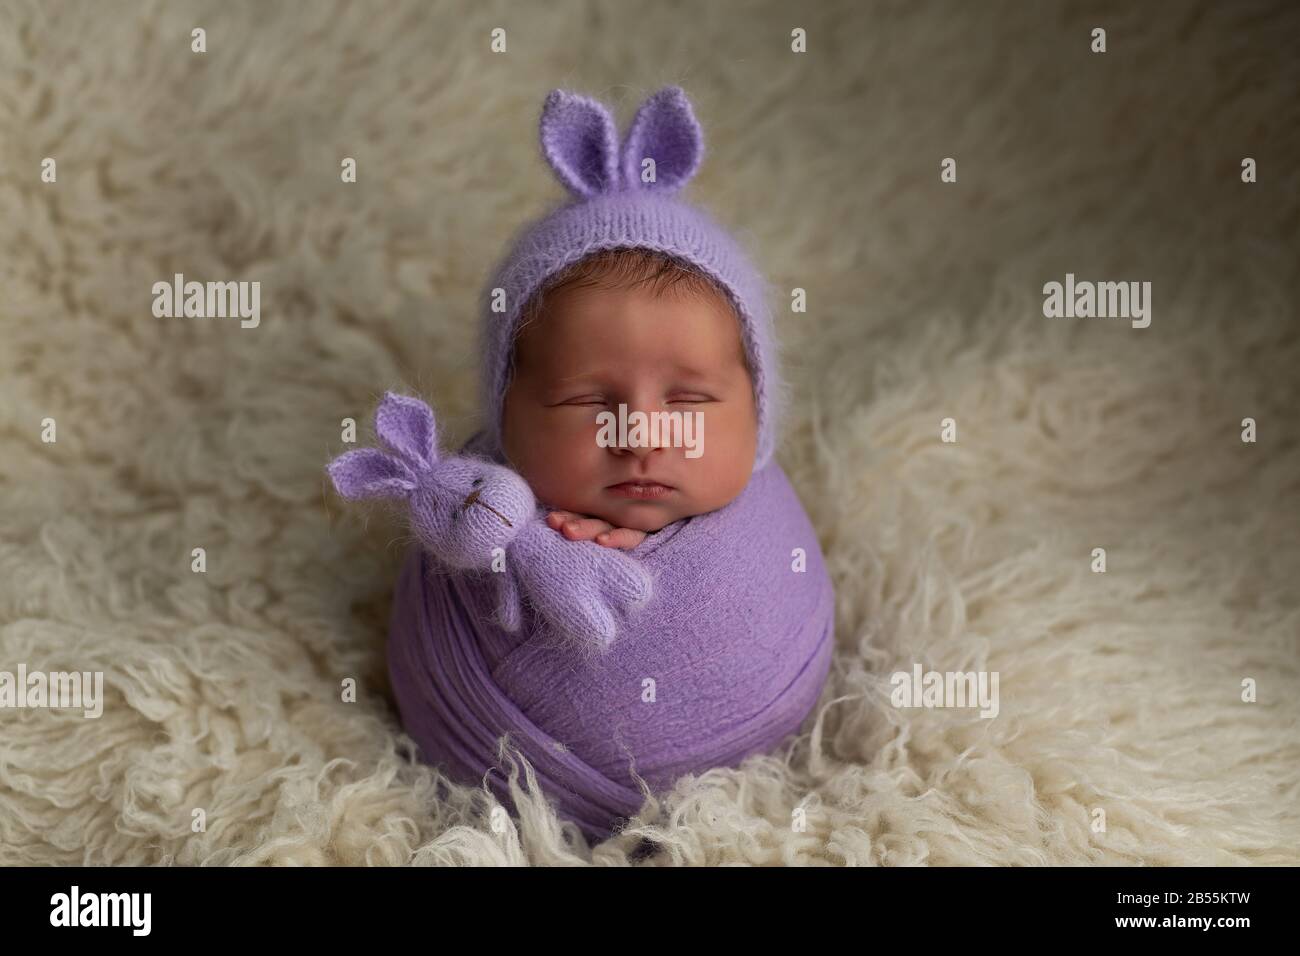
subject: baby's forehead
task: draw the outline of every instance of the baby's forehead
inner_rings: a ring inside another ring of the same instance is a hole
[[[695,343],[711,341],[730,343],[741,337],[741,323],[727,298],[711,291],[668,290],[656,292],[643,289],[595,289],[580,287],[562,290],[540,307],[533,325],[538,338],[569,338],[568,345],[598,341],[607,331],[640,330],[669,344],[686,338]]]
[[[525,347],[560,348],[572,352],[589,352],[622,345],[630,338],[641,348],[656,353],[688,352],[701,361],[708,359],[727,360],[737,354],[744,358],[741,322],[727,296],[713,290],[683,289],[651,290],[644,287],[618,288],[578,287],[563,289],[547,298],[517,335],[517,344]]]

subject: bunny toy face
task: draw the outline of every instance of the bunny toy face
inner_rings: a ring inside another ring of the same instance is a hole
[[[454,567],[486,567],[492,563],[494,549],[506,547],[535,513],[536,501],[526,482],[513,471],[476,458],[458,457],[440,460],[433,468],[419,475],[412,503],[415,530],[424,544]]]

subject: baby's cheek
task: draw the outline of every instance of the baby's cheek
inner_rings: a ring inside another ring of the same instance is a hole
[[[551,507],[582,512],[587,503],[580,495],[592,484],[590,476],[594,436],[573,428],[571,424],[538,421],[515,437],[510,443],[520,450],[518,455],[511,455],[511,462],[533,489],[536,496]]]
[[[563,410],[556,413],[540,416],[532,428],[529,440],[541,457],[575,459],[585,456],[590,458],[597,445],[597,426],[594,419],[594,413],[590,416],[568,410]]]
[[[723,506],[739,494],[745,487],[752,473],[757,446],[757,432],[755,423],[745,415],[742,408],[730,413],[717,414],[707,418],[702,445],[703,453],[695,461],[701,464],[699,494],[710,509]]]

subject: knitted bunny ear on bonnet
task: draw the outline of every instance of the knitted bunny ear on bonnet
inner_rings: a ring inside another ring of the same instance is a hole
[[[758,441],[753,471],[758,472],[770,462],[775,449],[782,389],[769,304],[772,291],[740,245],[707,213],[677,196],[698,170],[704,156],[703,132],[684,90],[670,85],[644,100],[621,142],[613,115],[604,104],[583,95],[556,89],[546,97],[540,121],[541,154],[570,195],[568,201],[523,229],[490,280],[483,296],[481,401],[485,412],[485,442],[489,454],[501,457],[501,413],[509,380],[512,343],[523,308],[548,278],[589,255],[610,249],[641,248],[670,255],[703,272],[723,290],[736,314],[751,370],[758,423]]]

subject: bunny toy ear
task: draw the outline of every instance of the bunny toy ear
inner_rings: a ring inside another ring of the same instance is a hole
[[[541,146],[544,156],[566,188],[579,197],[588,197],[611,190],[617,183],[617,160],[618,150],[617,129],[613,117],[603,104],[584,96],[557,89],[549,94],[544,104],[540,125]]]
[[[416,398],[386,392],[384,398],[376,411],[375,422],[376,432],[386,445],[407,460],[410,465],[427,467],[437,460],[437,430],[433,411],[428,405]]]
[[[693,177],[702,160],[704,151],[702,131],[685,92],[679,87],[669,86],[652,95],[640,106],[627,135],[621,155],[624,184],[670,193],[679,190]],[[653,159],[654,181],[644,181],[645,159]]]
[[[406,464],[393,456],[374,448],[351,450],[328,463],[327,470],[337,491],[342,497],[352,500],[375,497],[401,497],[407,495],[417,487],[416,477]]]

